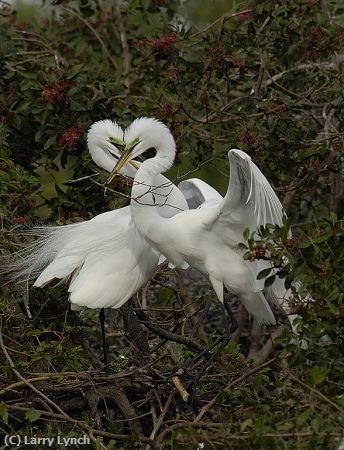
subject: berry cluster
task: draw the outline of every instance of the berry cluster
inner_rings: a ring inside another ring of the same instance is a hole
[[[133,184],[133,179],[129,177],[120,175],[116,178],[116,185],[120,188],[124,189],[131,188]]]
[[[288,251],[292,252],[296,250],[297,250],[297,245],[299,241],[299,238],[297,237],[292,237],[283,241],[284,246],[285,246]]]
[[[30,221],[29,217],[27,216],[17,216],[12,219],[12,224],[21,225],[25,225],[29,223]]]
[[[142,39],[140,40],[136,42],[135,42],[134,46],[139,50],[147,47],[148,43],[150,42],[146,41],[148,40]]]
[[[65,91],[69,89],[75,85],[74,81],[70,80],[64,80],[51,87],[48,87],[42,91],[41,95],[41,99],[45,102],[51,104],[52,104],[59,100],[63,100],[65,96]]]
[[[166,36],[164,36],[158,39],[153,40],[151,44],[153,50],[158,53],[163,54],[168,54],[171,50],[172,45],[176,42],[176,33],[172,32],[171,32]]]
[[[209,50],[210,59],[209,66],[210,68],[218,70],[224,69],[227,67],[227,63],[226,54],[224,47],[220,46],[215,46],[217,47],[211,47]]]
[[[76,126],[68,129],[64,132],[58,141],[59,145],[64,145],[70,148],[71,148],[75,147],[79,140],[84,130],[84,128],[82,127]]]
[[[172,129],[171,131],[175,141],[177,142],[180,137],[181,133],[180,128],[180,123],[176,123]]]
[[[164,75],[165,78],[168,79],[175,81],[179,78],[179,69],[175,65],[171,64],[167,67],[167,69]]]
[[[159,110],[160,114],[162,117],[163,118],[169,118],[171,117],[173,113],[173,109],[171,105],[172,104],[167,103],[163,105],[162,105]]]
[[[307,47],[303,51],[303,57],[313,61],[323,56],[327,52],[332,52],[338,50],[338,46],[333,40],[329,43],[326,39],[326,35],[324,31],[318,26],[312,26],[309,30],[309,36],[307,40],[306,39]]]
[[[325,34],[319,26],[312,26],[309,31],[310,31],[310,35],[313,40],[321,40],[325,38]]]
[[[283,112],[287,110],[287,106],[284,104],[279,104],[275,103],[271,105],[271,109],[273,112],[278,114],[279,113]]]
[[[255,260],[256,259],[261,258],[266,256],[266,246],[262,244],[256,244],[252,249],[250,253],[251,253],[251,261]]]
[[[239,56],[234,54],[231,59],[231,63],[232,62],[234,66],[240,67],[244,67],[245,65],[245,59]]]
[[[247,146],[254,146],[257,142],[257,140],[253,133],[248,130],[245,130],[241,132],[239,136],[240,141],[244,143]]]

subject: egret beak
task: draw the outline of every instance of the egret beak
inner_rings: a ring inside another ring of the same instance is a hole
[[[108,141],[110,143],[120,150],[121,153],[126,149],[127,145],[124,141],[119,139],[115,137],[110,137]],[[135,161],[129,161],[129,164],[136,170],[138,170],[139,167]],[[122,149],[123,147],[123,151]]]
[[[118,174],[123,166],[124,166],[129,160],[131,164],[133,162],[130,159],[132,155],[133,148],[127,148],[117,162],[106,183],[107,184],[109,184]],[[134,167],[137,169],[138,167],[135,163]]]

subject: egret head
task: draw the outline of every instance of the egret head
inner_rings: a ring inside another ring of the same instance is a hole
[[[176,148],[174,139],[169,129],[161,122],[156,119],[143,117],[135,120],[124,132],[125,152],[119,160],[109,178],[108,183],[113,180],[127,161],[130,161],[141,155],[147,150],[152,148],[156,150],[157,156],[166,160],[167,165],[172,165],[175,156]]]
[[[97,165],[108,171],[112,170],[117,160],[122,154],[125,144],[123,140],[123,131],[118,124],[108,119],[96,122],[89,129],[87,137],[87,142],[90,153],[93,160]],[[120,150],[122,146],[122,153]]]

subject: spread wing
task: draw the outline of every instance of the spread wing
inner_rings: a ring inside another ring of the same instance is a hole
[[[219,209],[219,212],[214,222],[218,222],[225,226],[227,223],[233,225],[242,225],[243,230],[248,227],[253,231],[262,225],[272,224],[281,226],[283,221],[283,208],[277,196],[266,178],[263,174],[246,153],[240,150],[234,149],[229,151],[228,155],[230,163],[230,181],[227,192]]]
[[[192,178],[179,183],[178,187],[183,194],[187,202],[190,209],[195,209],[206,203],[209,205],[212,204],[217,204],[222,202],[223,198],[216,190],[202,180],[196,178]]]

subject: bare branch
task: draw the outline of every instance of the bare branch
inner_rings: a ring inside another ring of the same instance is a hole
[[[131,60],[127,40],[126,33],[122,17],[120,8],[121,4],[120,0],[115,0],[115,13],[118,26],[120,33],[120,37],[122,46],[123,54],[123,65],[125,84],[128,94],[130,90],[130,70]]]

